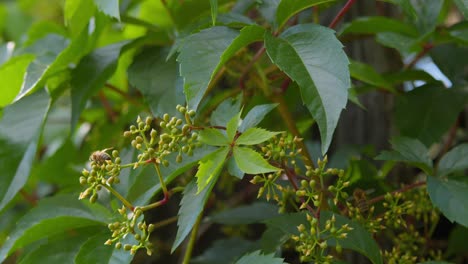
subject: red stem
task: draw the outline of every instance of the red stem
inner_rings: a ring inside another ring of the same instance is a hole
[[[348,0],[344,7],[343,7],[337,15],[330,24],[329,27],[330,28],[334,29],[337,24],[349,10],[356,0]]]
[[[426,181],[419,181],[403,187],[402,188],[391,192],[392,195],[399,193],[405,192],[418,187],[422,186],[426,184]],[[385,199],[385,195],[380,195],[382,196],[379,196],[369,200],[368,202],[369,204],[373,204]]]
[[[105,96],[105,95],[101,90],[98,95],[99,95],[99,98],[107,113],[112,123],[114,123],[116,119],[116,115],[112,109],[112,108],[109,102]]]
[[[282,167],[289,181],[295,190],[296,191],[299,189],[296,182],[295,177],[296,179],[295,174],[292,174],[289,168],[283,164]],[[319,213],[314,210],[309,204],[306,204],[306,208],[318,219],[319,215]],[[302,197],[300,197],[301,202],[304,203],[305,203],[305,199]]]
[[[434,45],[430,43],[425,43],[423,46],[423,50],[416,55],[411,62],[404,66],[404,69],[409,69],[411,68],[422,58],[434,47]]]

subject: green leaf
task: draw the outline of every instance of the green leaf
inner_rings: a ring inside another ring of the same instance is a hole
[[[8,61],[0,66],[0,78],[3,82],[0,82],[0,92],[2,95],[0,98],[0,107],[4,107],[13,101],[20,90],[23,82],[23,77],[25,73],[30,62],[34,59],[34,55],[22,55],[13,58]]]
[[[403,136],[417,138],[427,146],[435,142],[438,142],[444,134],[455,122],[460,111],[464,108],[466,96],[455,90],[442,88],[441,85],[427,85],[417,88],[402,96],[398,97],[395,106],[395,123]],[[435,108],[434,105],[442,105],[445,107]]]
[[[254,145],[259,144],[282,132],[272,132],[261,128],[257,128],[253,127],[248,129],[240,135],[236,141],[236,145]]]
[[[438,19],[442,9],[444,1],[438,0],[412,0],[411,3],[415,12],[417,17],[414,21],[415,26],[417,27],[421,34],[426,34],[432,32],[435,28],[438,23]]]
[[[462,63],[468,60],[468,49],[464,46],[459,46],[452,44],[446,44],[442,45],[438,45],[431,50],[430,55],[434,62],[445,75],[449,78],[453,85],[460,84],[464,85],[468,80],[468,76],[466,72],[466,63]]]
[[[320,224],[322,229],[326,228],[325,227],[326,220],[332,218],[332,215],[335,215],[336,220],[335,225],[338,227],[347,224],[354,229],[349,231],[347,237],[343,239],[338,239],[332,238],[327,240],[327,243],[332,246],[334,246],[338,243],[344,248],[353,250],[365,256],[374,264],[382,264],[383,262],[382,257],[380,253],[380,249],[378,245],[369,232],[357,223],[346,218],[346,217],[327,211],[322,211],[320,214]]]
[[[81,247],[78,253],[75,258],[75,264],[86,264],[90,263],[97,264],[123,264],[130,263],[134,256],[125,251],[120,249],[115,249],[115,247],[109,246],[104,244],[110,236],[109,231],[107,230],[104,232],[102,232],[90,237]]]
[[[206,128],[198,132],[199,136],[198,139],[203,143],[213,146],[224,146],[229,145],[229,141],[225,135],[218,130],[220,129],[212,128]]]
[[[53,34],[50,34],[37,41],[32,45],[24,49],[23,53],[29,54],[30,53],[36,56],[34,60],[29,65],[24,76],[24,80],[19,93],[14,100],[18,100],[30,92],[38,89],[49,75],[66,66],[67,60],[71,55],[67,51],[67,47],[70,46],[69,40],[61,36]]]
[[[225,100],[220,104],[218,106],[213,112],[210,117],[210,122],[212,126],[226,126],[226,125],[236,114],[240,112],[241,106],[241,99],[240,97],[237,97],[233,98],[229,98]]]
[[[128,42],[121,42],[100,48],[83,58],[78,65],[72,72],[71,92],[72,96],[72,132],[84,107],[85,109],[86,102],[93,94],[99,90],[112,75],[116,69],[122,47]]]
[[[228,263],[232,263],[236,260],[242,255],[254,249],[256,243],[237,237],[232,237],[227,239],[217,240],[206,250],[200,255],[190,260],[190,262],[196,264],[211,264]]]
[[[429,83],[433,82],[437,82],[437,80],[431,75],[425,71],[421,70],[409,69],[398,72],[390,73],[384,75],[384,78],[393,85],[401,84],[402,83],[406,81],[415,81],[420,80]]]
[[[269,112],[275,108],[278,104],[265,104],[261,105],[257,105],[250,110],[242,121],[242,122],[238,130],[241,132],[243,132],[249,128],[254,127],[260,123]]]
[[[452,262],[440,261],[425,261],[427,262],[417,263],[420,264],[456,264]]]
[[[456,225],[450,232],[449,238],[448,239],[448,243],[446,251],[445,251],[447,255],[458,254],[463,253],[468,251],[468,245],[466,242],[466,237],[468,237],[468,228],[465,227],[460,225]]]
[[[230,156],[227,162],[227,166],[228,172],[229,174],[236,177],[240,179],[243,179],[245,173],[241,170],[240,169],[237,165],[235,161],[234,157]]]
[[[90,19],[93,15],[95,11],[95,8],[92,0],[66,0],[64,8],[65,23],[71,32],[71,36],[74,37],[78,35],[85,29],[88,24]]]
[[[147,47],[134,58],[133,62],[128,69],[128,81],[142,93],[145,100],[149,105],[154,116],[161,116],[166,113],[174,116],[178,113],[175,107],[177,104],[185,105],[185,98],[183,94],[183,88],[181,80],[178,73],[178,66],[174,58],[166,61],[167,50],[156,47]]]
[[[361,62],[355,61],[351,61],[351,63],[349,66],[350,73],[352,78],[356,79],[363,82],[374,86],[378,88],[382,88],[388,91],[395,93],[396,91],[392,86],[381,74],[374,70],[374,68],[367,64]]]
[[[404,35],[399,33],[391,32],[381,32],[383,33],[378,33],[375,39],[376,41],[386,47],[393,48],[397,50],[401,55],[406,56],[414,52],[419,52],[421,49],[420,41],[416,38],[411,36]]]
[[[0,262],[4,261],[6,257],[13,253],[14,251],[40,239],[62,233],[66,230],[92,226],[100,226],[104,227],[111,218],[109,211],[100,205],[78,200],[76,195],[56,195],[55,197],[42,199],[36,207],[32,209],[20,219],[15,228],[9,235],[9,239],[5,242],[0,250]]]
[[[336,127],[341,111],[346,105],[348,94],[348,89],[351,85],[350,82],[348,66],[349,63],[346,55],[342,49],[342,45],[335,37],[333,30],[318,25],[310,24],[304,24],[291,27],[281,34],[279,38],[275,38],[270,34],[265,34],[265,44],[267,52],[273,62],[299,85],[303,102],[307,107],[318,124],[322,141],[322,153],[326,152],[331,142],[333,133]]]
[[[184,78],[184,90],[189,109],[196,110],[210,83],[217,71],[238,51],[242,48],[255,41],[259,41],[263,35],[264,31],[262,27],[256,25],[252,25],[243,28],[240,32],[226,27],[219,26],[206,29],[191,35],[186,38],[178,56],[177,60],[180,64],[180,73]]]
[[[45,91],[39,91],[18,101],[4,109],[2,118],[0,121],[0,170],[2,173],[2,183],[0,186],[0,211],[8,204],[23,187],[26,183],[30,175],[31,167],[35,157],[44,122],[50,106],[50,101],[49,97]]]
[[[57,238],[49,237],[47,242],[39,246],[39,247],[28,254],[18,263],[21,264],[33,264],[38,263],[38,260],[45,263],[53,264],[72,263],[82,244],[87,240],[87,236],[81,235],[76,235],[63,234]]]
[[[192,228],[195,223],[197,218],[203,211],[205,205],[217,180],[219,173],[217,173],[212,180],[208,182],[206,188],[200,191],[197,187],[197,183],[193,180],[185,187],[180,205],[178,223],[177,221],[178,228],[176,238],[174,242],[172,247],[171,252],[174,252],[177,247],[181,244],[188,234]]]
[[[277,28],[282,28],[287,21],[293,16],[298,13],[308,8],[324,3],[336,1],[334,0],[282,0],[279,4],[276,11],[276,20]]]
[[[149,167],[145,167],[143,171],[134,175],[137,177],[129,190],[126,198],[135,205],[140,205],[142,206],[149,203],[152,197],[161,192],[162,192],[161,185],[157,177],[154,177],[154,168]],[[167,159],[173,162],[170,162],[168,167],[161,166],[160,170],[166,184],[170,184],[176,177],[190,169],[206,156],[214,152],[216,148],[208,146],[201,146],[203,147],[193,149],[193,156],[184,156],[181,163],[175,162],[178,153],[172,153],[168,155]]]
[[[464,170],[468,168],[468,159],[465,158],[468,156],[468,144],[463,144],[457,146],[443,156],[438,165],[437,170],[437,176],[446,176],[453,172],[460,171]]]
[[[338,35],[353,34],[375,34],[383,32],[391,32],[398,33],[409,36],[417,37],[418,33],[416,29],[407,23],[402,22],[398,20],[380,16],[375,16],[371,17],[360,17],[354,20],[350,23],[345,24],[340,31]]]
[[[216,0],[210,0],[211,12],[212,22],[212,26],[215,26],[216,24],[216,20],[218,13],[218,1]]]
[[[267,1],[256,2],[258,8],[258,10],[260,13],[271,26],[272,24],[275,28],[277,10],[281,0],[271,0]]]
[[[236,264],[282,264],[284,259],[274,257],[275,254],[273,253],[266,255],[261,255],[259,250],[246,255],[245,255],[236,262]]]
[[[198,193],[202,192],[206,187],[210,185],[210,181],[211,182],[216,180],[220,172],[223,167],[224,163],[229,152],[229,147],[222,147],[214,152],[204,157],[199,163],[198,171],[195,176],[197,179]]]
[[[432,160],[429,158],[428,153],[429,151],[419,140],[403,137],[392,138],[391,143],[394,150],[392,151],[384,151],[375,158],[378,160],[388,160],[405,162],[415,166],[423,170],[428,175],[432,174],[433,168]]]
[[[466,202],[468,199],[468,185],[467,183],[449,179],[444,179],[428,176],[427,179],[427,189],[432,202],[450,221],[456,222],[468,228],[468,203]]]
[[[115,18],[120,21],[119,1],[120,0],[94,0],[94,3],[99,10],[108,16]]]
[[[238,125],[239,127],[241,111],[233,117],[231,119],[227,124],[226,127],[226,132],[228,141],[233,141],[237,131]]]
[[[250,174],[258,174],[277,171],[280,169],[269,164],[260,154],[249,148],[243,147],[235,146],[233,150],[233,154],[236,162],[239,168],[244,172]]]
[[[466,18],[464,19],[468,19],[468,1],[466,0],[454,0],[454,1],[457,6],[459,10],[463,15]]]
[[[235,208],[228,209],[217,213],[209,217],[209,220],[216,223],[230,225],[237,225],[258,223],[265,220],[278,216],[278,207],[272,204],[264,202],[256,202],[249,205],[240,206]]]

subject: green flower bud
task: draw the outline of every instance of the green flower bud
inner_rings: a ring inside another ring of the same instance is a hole
[[[169,122],[170,117],[169,114],[165,113],[163,116],[163,119],[166,123]]]
[[[97,193],[94,193],[90,198],[90,202],[93,203],[95,203],[97,201],[98,197]]]
[[[125,244],[123,248],[124,248],[124,250],[128,251],[132,249],[132,245],[128,244]]]
[[[178,154],[180,155],[177,155],[176,160],[177,163],[181,163],[183,158],[182,159],[182,155]]]
[[[196,112],[193,110],[189,110],[191,111],[188,111],[189,116],[193,117],[194,115],[195,117]]]
[[[89,171],[85,169],[82,170],[82,175],[86,177],[89,176]]]
[[[81,176],[79,179],[80,184],[82,185],[86,185],[87,183],[87,179],[85,177]]]
[[[150,224],[148,227],[148,232],[151,233],[154,231],[155,227],[155,225],[154,224]]]
[[[137,129],[135,125],[131,125],[130,127],[130,131],[133,133],[137,132]]]
[[[121,249],[122,245],[121,242],[117,242],[115,246],[116,249]]]
[[[146,117],[145,121],[146,125],[150,126],[152,122],[152,118],[148,116],[149,117]]]

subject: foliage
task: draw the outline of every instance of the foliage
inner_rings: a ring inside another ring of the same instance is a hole
[[[395,9],[395,17],[367,14],[341,22],[356,1],[310,0],[255,1],[251,0],[165,0],[61,0],[11,1],[0,2],[0,164],[2,184],[0,188],[0,262],[34,263],[38,258],[50,263],[252,263],[344,263],[353,254],[372,263],[445,263],[466,261],[467,246],[462,242],[468,226],[468,200],[466,125],[468,38],[468,6],[464,0],[399,0],[377,1],[376,7]],[[371,145],[354,148],[334,143],[333,137],[345,108],[366,107],[365,97],[385,94],[394,104],[393,109],[380,109],[392,117],[390,145],[386,151]],[[391,63],[401,65],[385,72],[354,55],[349,47],[370,40],[394,54]],[[417,67],[422,59],[431,59],[450,82],[439,81],[436,76]],[[451,232],[439,234],[449,220]]]

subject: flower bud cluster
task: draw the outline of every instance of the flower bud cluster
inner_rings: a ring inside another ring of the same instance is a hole
[[[277,180],[282,174],[281,170],[276,172],[267,174],[258,175],[254,176],[252,180],[250,182],[253,184],[259,184],[259,183],[263,184],[263,186],[259,188],[259,189],[257,197],[258,198],[262,197],[265,193],[265,198],[269,201],[272,197],[275,201],[279,201],[279,198],[278,191],[282,192],[282,186],[276,183]]]
[[[141,248],[145,248],[148,255],[151,255],[153,251],[153,245],[149,240],[150,234],[155,228],[153,224],[147,225],[145,221],[140,221],[143,215],[142,209],[136,208],[133,213],[128,214],[127,208],[123,207],[117,210],[121,216],[121,221],[117,221],[113,223],[108,224],[108,228],[112,233],[112,237],[105,242],[106,245],[110,245],[114,244],[116,249],[123,249],[130,252],[131,254],[135,254],[137,250]],[[128,244],[122,244],[122,239],[129,235],[132,235],[134,239],[139,243],[134,245]]]
[[[265,145],[261,147],[261,149],[267,159],[286,163],[284,164],[291,165],[296,171],[296,173],[300,173],[300,168],[296,165],[297,156],[301,154],[301,149],[297,148],[297,143],[303,140],[303,139],[297,137],[293,137],[289,134],[283,133],[278,136],[275,136],[269,139]]]
[[[352,230],[350,226],[346,224],[338,228],[336,225],[336,219],[334,215],[329,219],[326,220],[324,226],[320,225],[319,221],[315,218],[308,214],[307,215],[307,225],[302,224],[297,227],[299,234],[291,237],[296,243],[296,249],[300,254],[300,258],[301,262],[328,263],[333,263],[333,256],[329,254],[326,254],[326,250],[330,247],[326,241],[333,238],[336,240],[335,250],[340,254],[342,250],[339,240],[347,237],[348,232]]]
[[[90,158],[91,162],[91,170],[83,169],[81,175],[79,179],[80,184],[84,186],[88,186],[86,190],[80,193],[79,199],[84,199],[89,197],[90,202],[93,203],[98,199],[98,191],[104,186],[110,186],[114,184],[118,184],[120,181],[119,176],[121,168],[121,159],[117,150],[112,150],[112,157],[106,153],[107,149],[101,151],[97,151],[92,154]]]
[[[439,213],[430,200],[428,193],[426,188],[418,188],[420,189],[415,189],[411,191],[404,194],[404,199],[407,201],[412,201],[415,205],[411,207],[405,212],[409,215],[413,216],[416,220],[425,222],[424,224],[436,223],[439,219]]]
[[[388,193],[384,196],[385,201],[383,205],[386,210],[383,217],[385,222],[385,226],[392,226],[396,228],[402,227],[407,228],[406,222],[403,218],[403,215],[405,215],[413,209],[414,205],[413,201],[407,200],[409,201],[402,201],[403,194],[400,192],[394,194]]]
[[[138,161],[135,165],[135,167],[148,162],[153,161],[168,166],[170,161],[166,157],[173,152],[178,153],[175,160],[178,163],[182,162],[184,153],[189,156],[193,155],[193,150],[202,144],[196,140],[199,138],[197,133],[192,131],[190,124],[185,123],[183,119],[172,117],[166,113],[162,117],[159,123],[159,129],[152,128],[153,118],[147,117],[144,122],[139,116],[137,120],[137,125],[130,126],[130,130],[124,132],[124,137],[132,138],[131,145],[141,152],[138,156]],[[195,111],[188,111],[185,107],[178,105],[177,107],[178,111],[187,116],[187,120],[194,115]]]
[[[424,251],[420,249],[424,248],[427,244],[426,239],[415,229],[413,225],[409,225],[407,229],[393,238],[393,248],[389,251],[384,251],[383,254],[384,257],[387,261],[387,263],[417,263],[422,260],[422,255]]]

